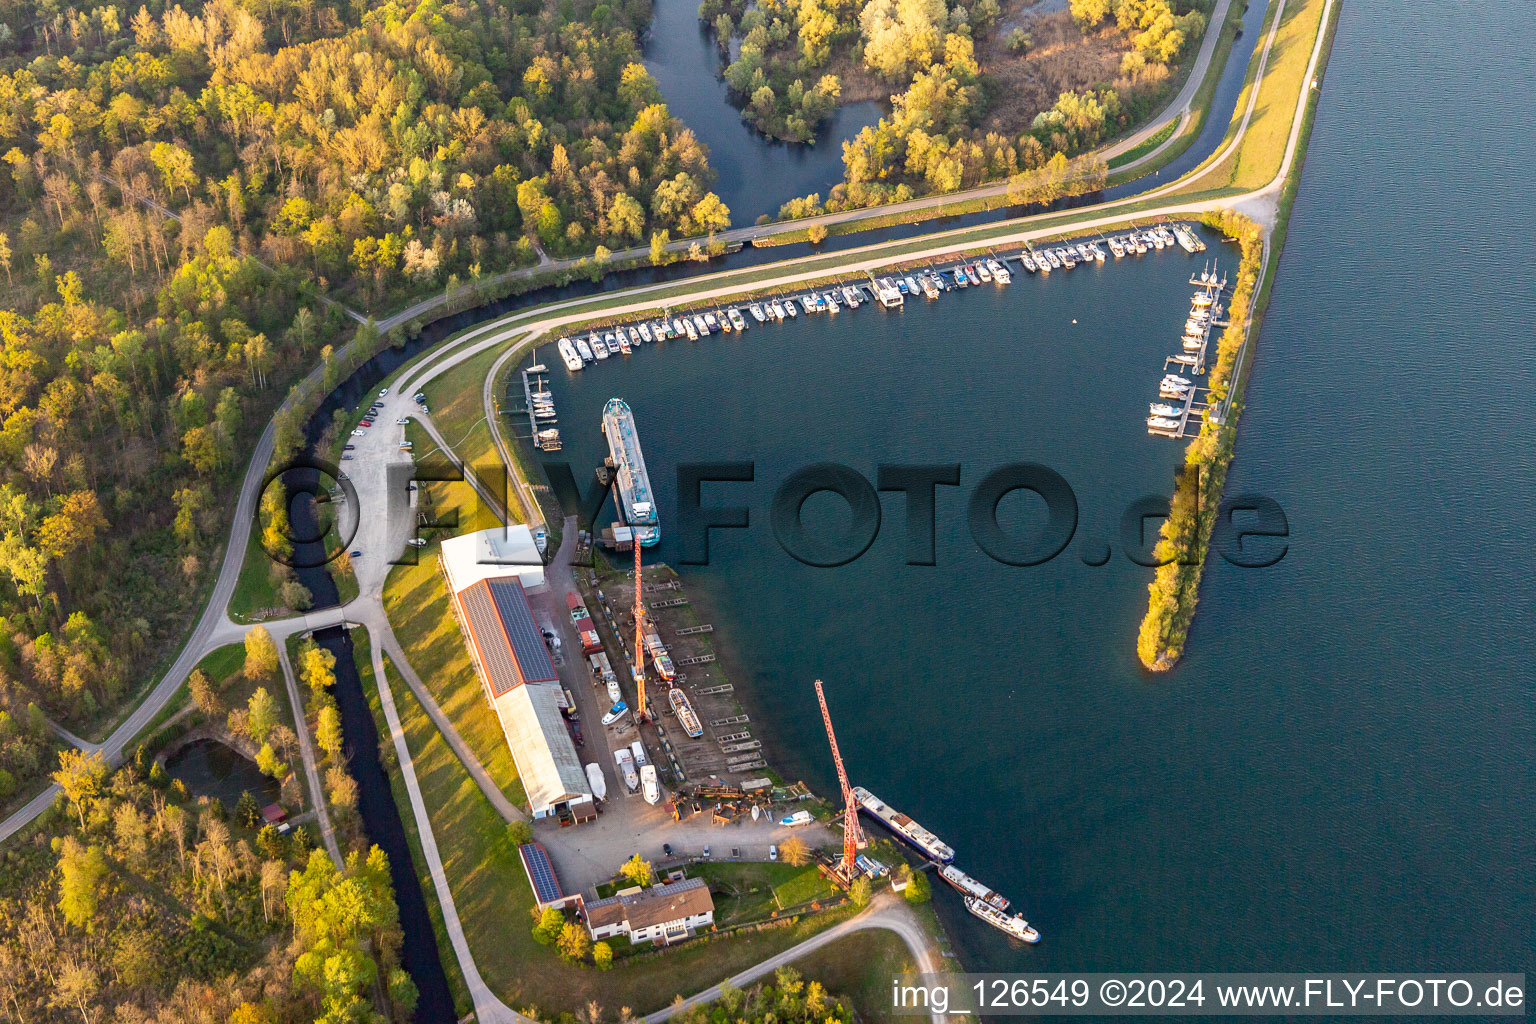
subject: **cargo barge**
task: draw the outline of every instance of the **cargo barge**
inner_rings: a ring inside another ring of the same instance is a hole
[[[892,808],[863,787],[854,787],[853,792],[860,807],[866,812],[879,820],[899,836],[940,864],[947,864],[954,860],[955,850],[908,816]]]
[[[660,538],[658,514],[638,439],[632,410],[622,399],[612,398],[605,404],[602,420],[603,431],[607,439],[621,503],[620,516],[633,531],[635,539],[642,547],[654,546]]]

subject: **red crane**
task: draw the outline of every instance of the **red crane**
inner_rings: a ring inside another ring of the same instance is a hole
[[[642,600],[641,545],[637,530],[632,530],[632,545],[634,553],[634,609],[635,633],[634,674],[637,690],[637,699],[636,722],[647,720],[647,709],[644,670],[643,622],[644,610]]]
[[[859,823],[856,801],[841,758],[823,689],[822,681],[818,679],[814,684],[845,804],[844,815],[845,831],[843,857],[841,866],[843,878],[850,881],[854,878],[856,848],[865,845]]]

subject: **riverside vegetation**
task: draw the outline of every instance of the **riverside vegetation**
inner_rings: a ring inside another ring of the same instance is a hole
[[[843,144],[844,180],[824,200],[817,193],[785,204],[780,216],[797,217],[897,202],[925,194],[950,192],[1043,169],[1093,147],[1151,113],[1171,86],[1173,65],[1205,31],[1208,0],[1072,0],[1070,14],[1021,15],[1014,4],[1005,12],[996,0],[948,3],[944,0],[763,0],[703,0],[698,11],[728,55],[730,40],[739,39],[739,53],[723,73],[746,118],[767,135],[793,141],[809,141],[841,102],[893,92],[891,113]],[[1015,22],[1019,16],[1043,37],[1038,41]]]
[[[1229,321],[1218,342],[1217,357],[1209,378],[1211,406],[1231,399],[1226,415],[1219,423],[1206,416],[1199,432],[1186,451],[1184,466],[1172,497],[1169,517],[1164,522],[1153,554],[1159,564],[1149,588],[1149,606],[1138,631],[1137,652],[1143,665],[1154,672],[1170,670],[1181,655],[1195,610],[1210,539],[1218,519],[1226,475],[1232,458],[1241,403],[1238,359],[1249,331],[1249,319],[1264,253],[1260,226],[1236,211],[1224,210],[1202,216],[1202,221],[1236,239],[1241,249],[1241,259],[1227,313]]]
[[[400,933],[385,855],[377,849],[353,849],[339,869],[322,850],[310,849],[306,832],[282,837],[244,802],[233,814],[206,798],[195,800],[141,754],[113,773],[97,755],[68,758],[56,775],[66,795],[7,849],[0,877],[0,1002],[8,1019],[42,1022],[111,1021],[115,1024],[306,1024],[311,1021],[407,1022],[414,1011],[417,990],[399,963]]]

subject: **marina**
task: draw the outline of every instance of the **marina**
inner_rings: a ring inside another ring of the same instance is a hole
[[[548,387],[547,366],[536,362],[520,372],[524,401],[524,408],[529,424],[529,435],[533,444],[541,450],[550,452],[562,450],[561,438],[556,426],[557,416],[552,395]]]
[[[1192,418],[1202,418],[1211,413],[1208,402],[1201,400],[1202,389],[1181,373],[1205,374],[1209,344],[1215,328],[1226,326],[1221,300],[1227,289],[1227,279],[1210,263],[1196,275],[1192,275],[1189,283],[1196,287],[1181,340],[1181,351],[1167,357],[1164,364],[1164,376],[1159,383],[1159,397],[1165,401],[1150,403],[1146,423],[1149,434],[1181,440],[1189,433]],[[1204,244],[1183,225],[1177,225],[1179,244],[1192,254],[1205,249]],[[1186,243],[1186,236],[1198,244],[1198,248]]]

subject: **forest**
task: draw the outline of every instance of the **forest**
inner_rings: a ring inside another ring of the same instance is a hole
[[[67,757],[55,775],[66,795],[4,852],[0,895],[0,1016],[19,1021],[130,1024],[279,1024],[408,1021],[416,1003],[416,988],[399,963],[400,929],[385,856],[378,848],[352,850],[340,868],[299,829],[287,837],[246,811],[227,812],[217,800],[195,799],[141,753],[114,773],[96,756]]]
[[[372,313],[507,267],[728,227],[730,213],[712,192],[707,150],[666,108],[639,58],[638,38],[651,18],[649,1],[342,3],[331,0],[224,0],[68,6],[55,0],[0,0],[0,264],[8,298],[0,312],[0,778],[0,806],[35,789],[56,759],[49,721],[98,737],[142,688],[186,626],[211,580],[227,528],[228,496],[256,434],[294,381],[353,333],[344,306]],[[291,578],[280,589],[296,606],[305,603]]]
[[[872,206],[1041,171],[1058,155],[1070,159],[1106,141],[1150,114],[1171,86],[1174,66],[1204,34],[1207,0],[1071,0],[1070,14],[1035,14],[1015,3],[1004,9],[997,0],[798,0],[703,0],[698,11],[728,59],[732,40],[739,45],[722,72],[748,121],[768,136],[807,142],[850,94],[848,83],[854,76],[862,83],[857,93],[889,96],[891,113],[843,144],[845,177],[825,199],[816,194],[785,205],[780,216],[791,217]]]

